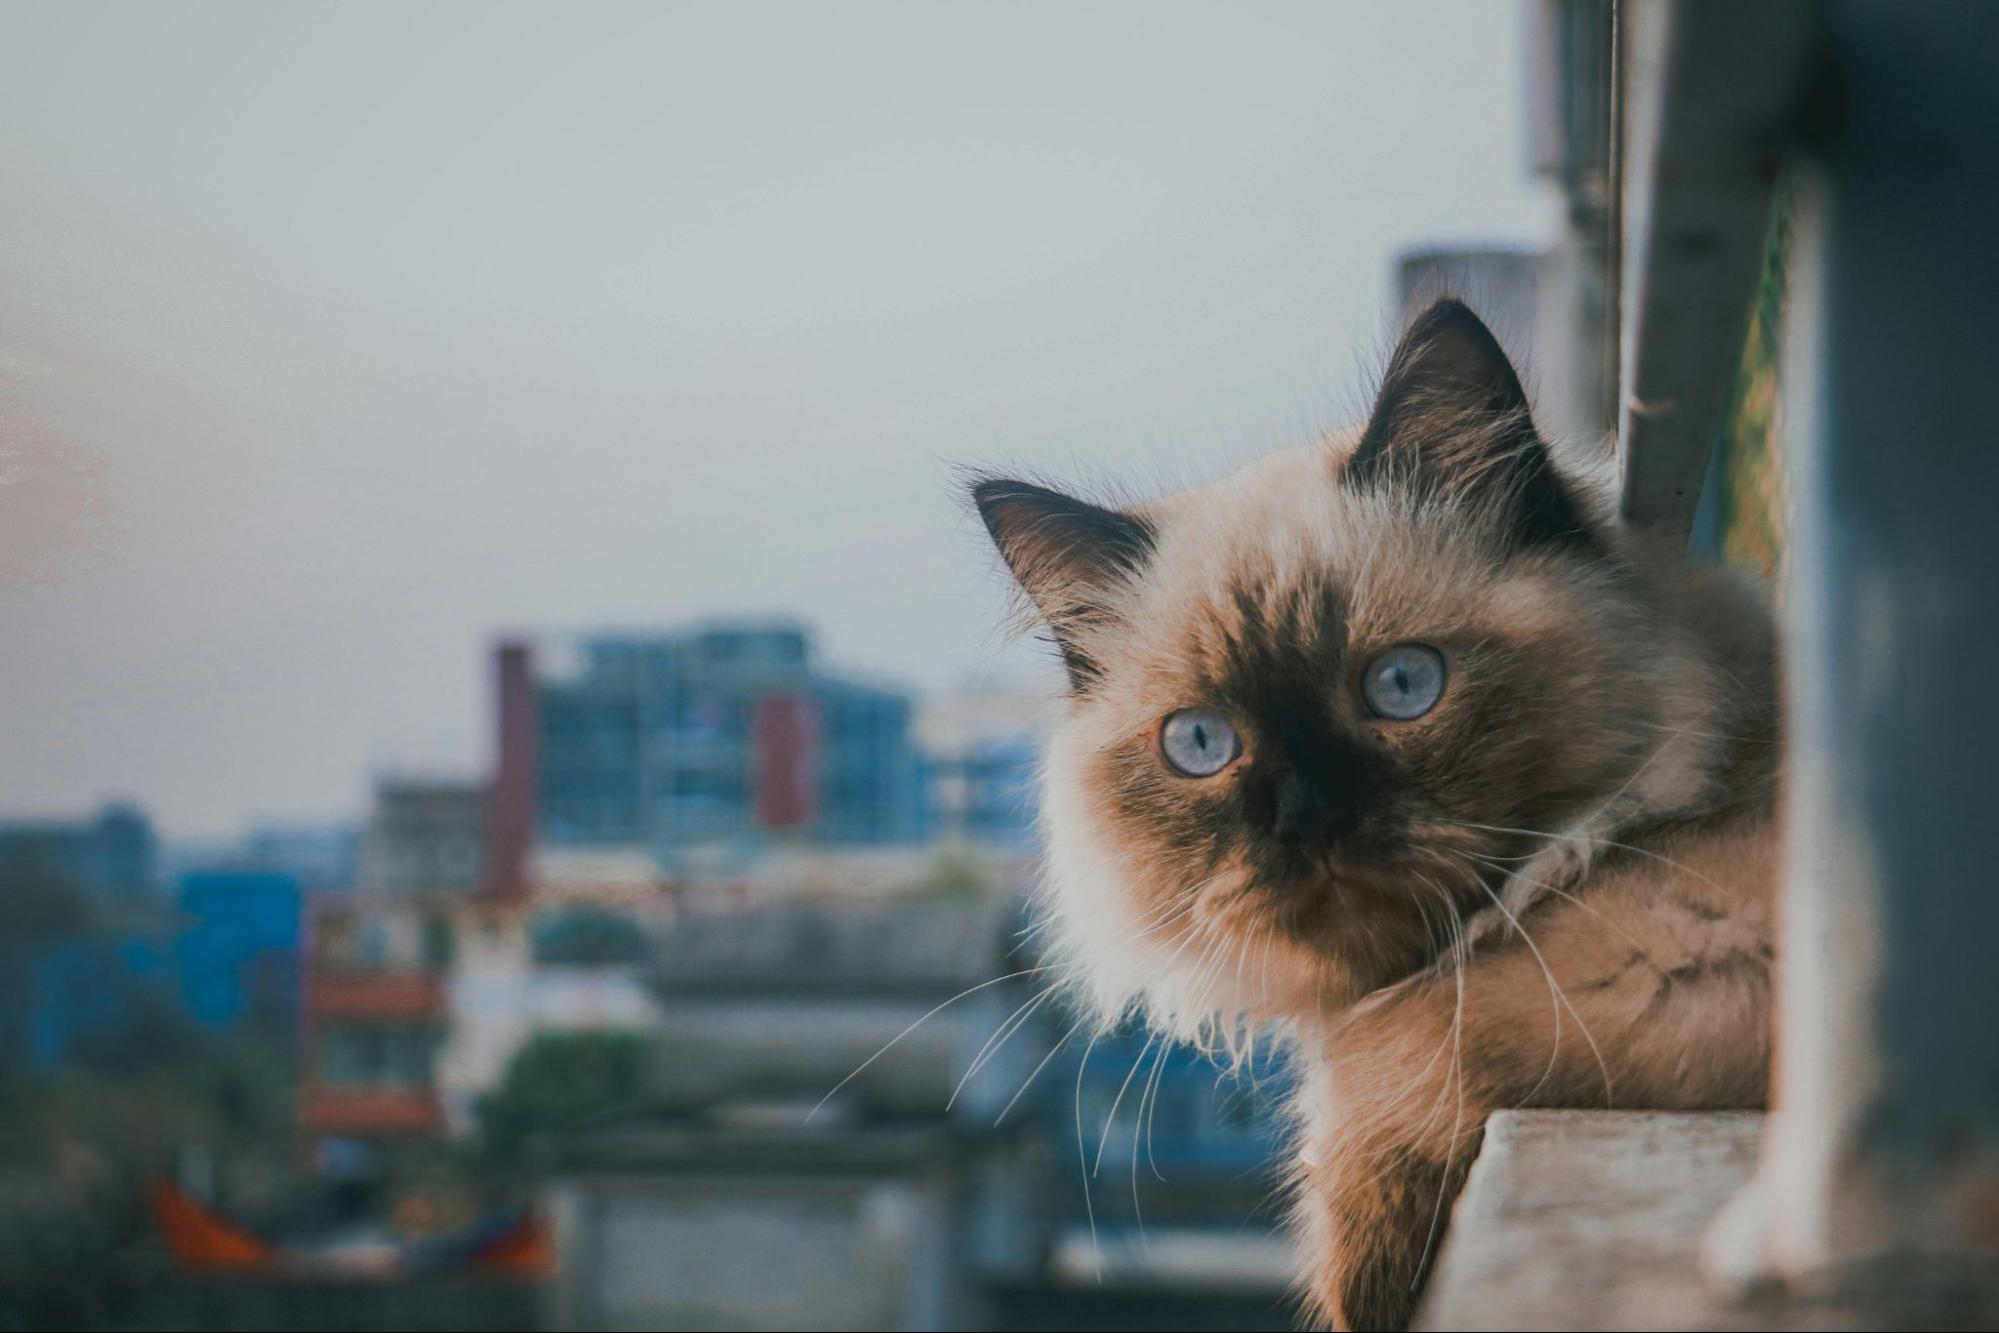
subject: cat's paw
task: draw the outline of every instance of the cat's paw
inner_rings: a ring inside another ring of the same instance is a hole
[[[1308,1288],[1314,1311],[1327,1327],[1346,1330],[1390,1330],[1406,1328],[1415,1311],[1425,1276],[1448,1211],[1445,1169],[1419,1160],[1357,1157],[1319,1174],[1318,1227],[1324,1233]]]
[[[1308,1286],[1315,1314],[1336,1329],[1390,1329],[1404,1327],[1416,1309],[1425,1275],[1441,1244],[1454,1199],[1482,1138],[1487,1107],[1478,1092],[1466,1088],[1456,1060],[1428,1056],[1448,1050],[1457,1026],[1456,985],[1434,977],[1364,1012],[1354,1011],[1325,1039],[1322,1094],[1302,1133],[1297,1216],[1312,1265]]]

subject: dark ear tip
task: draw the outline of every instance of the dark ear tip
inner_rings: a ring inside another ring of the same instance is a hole
[[[1152,529],[1142,518],[1080,500],[1044,486],[1011,478],[986,476],[971,482],[970,495],[989,534],[1018,573],[1022,553],[1034,549],[1066,558],[1087,550],[1097,561],[1135,565],[1151,547]]]
[[[975,504],[982,508],[992,504],[999,503],[1027,488],[1023,483],[1000,477],[984,476],[973,481],[969,488]]]
[[[1452,319],[1467,318],[1476,320],[1477,316],[1466,303],[1455,297],[1444,297],[1433,302],[1419,318],[1419,322],[1430,320],[1442,321]]]
[[[1442,336],[1458,336],[1475,338],[1496,347],[1499,343],[1487,324],[1462,300],[1447,297],[1434,302],[1411,324],[1407,337],[1413,341],[1430,341]]]
[[[987,476],[976,480],[970,487],[971,499],[985,525],[995,538],[999,537],[1008,506],[1024,500],[1045,500],[1054,494],[1044,488],[1009,478]]]
[[[1445,298],[1428,307],[1408,328],[1394,353],[1384,385],[1384,398],[1395,398],[1397,388],[1419,383],[1433,388],[1456,387],[1492,395],[1496,405],[1526,407],[1526,398],[1508,353],[1489,327],[1468,305],[1454,298]]]

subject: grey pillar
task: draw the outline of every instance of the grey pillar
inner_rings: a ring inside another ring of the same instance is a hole
[[[1806,127],[1810,164],[1801,194],[1785,370],[1797,501],[1789,611],[1794,772],[1776,1118],[1752,1231],[1734,1233],[1762,1262],[1791,1275],[1825,1274],[1863,1303],[1904,1307],[1936,1291],[1986,1290],[1956,1311],[1976,1309],[1999,1270],[1999,760],[1999,204],[1999,3],[1834,1],[1825,10],[1832,73]]]

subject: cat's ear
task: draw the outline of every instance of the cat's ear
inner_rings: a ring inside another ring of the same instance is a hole
[[[1048,626],[1061,653],[1072,687],[1080,693],[1096,678],[1099,669],[1079,642],[1080,631],[1111,616],[1106,593],[1141,568],[1154,546],[1153,528],[1140,517],[1095,505],[1031,483],[990,477],[973,485],[972,497],[984,524],[1013,574]]]
[[[1454,299],[1432,305],[1410,327],[1393,354],[1362,439],[1345,464],[1347,479],[1359,487],[1392,481],[1412,487],[1425,498],[1466,500],[1493,506],[1518,544],[1594,543],[1587,518],[1559,475],[1532,421],[1528,400],[1515,369],[1491,332],[1469,308]]]

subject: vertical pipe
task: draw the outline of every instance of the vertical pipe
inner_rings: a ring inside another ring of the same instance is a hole
[[[486,816],[484,883],[486,895],[499,900],[516,900],[527,893],[528,868],[537,817],[537,713],[530,646],[510,639],[496,645],[493,656],[496,685],[496,765]]]

